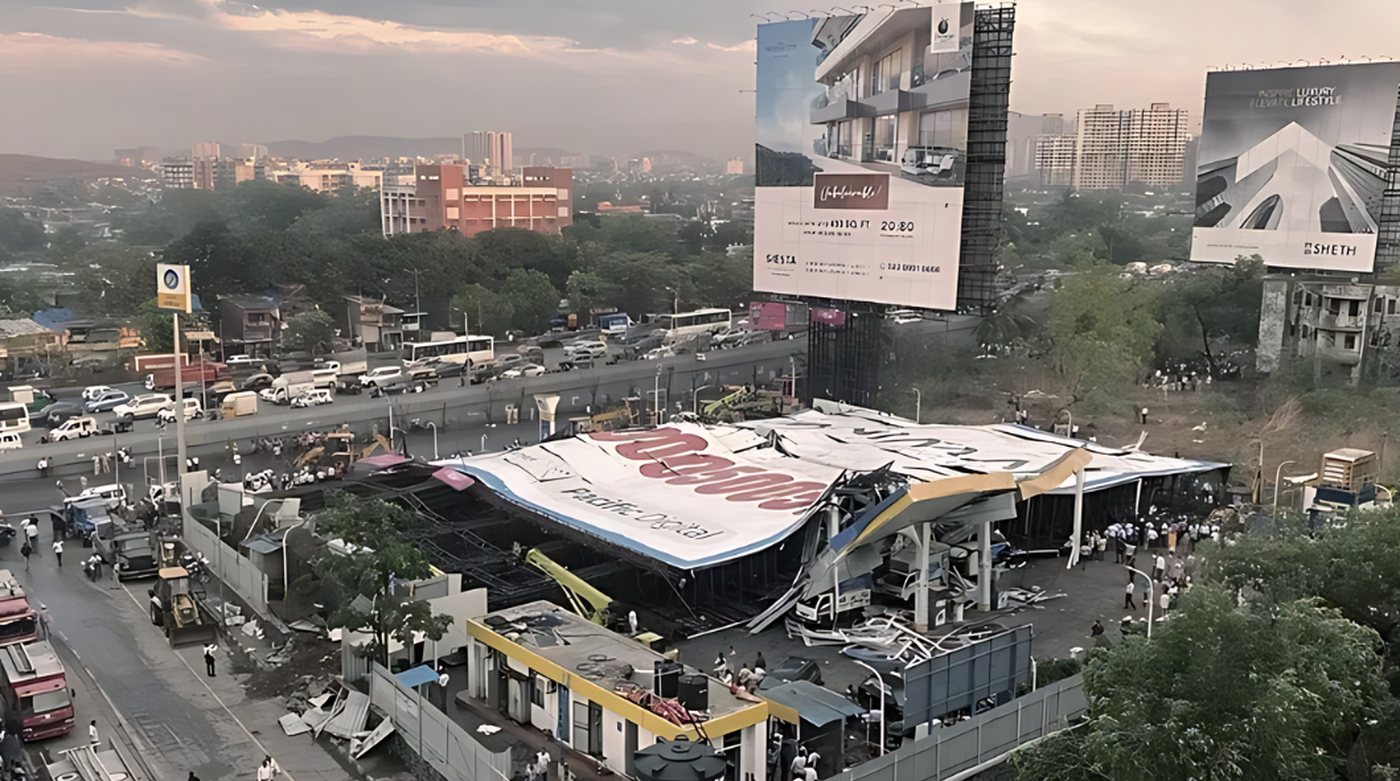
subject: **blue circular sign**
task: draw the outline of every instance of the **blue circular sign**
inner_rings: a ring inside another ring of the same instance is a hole
[[[164,273],[163,280],[164,285],[170,290],[177,290],[180,285],[180,276],[178,272],[172,269],[168,269]]]

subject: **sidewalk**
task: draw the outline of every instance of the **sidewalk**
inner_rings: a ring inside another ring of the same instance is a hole
[[[64,666],[75,715],[73,732],[61,737],[48,739],[38,745],[50,762],[58,760],[61,751],[89,744],[89,725],[96,720],[100,744],[111,746],[121,755],[129,770],[139,778],[147,778],[156,781],[175,781],[164,777],[158,768],[147,763],[146,758],[152,754],[151,749],[135,732],[113,705],[79,655],[74,651],[60,632],[55,632],[50,641]],[[34,767],[33,777],[41,777],[40,768]]]

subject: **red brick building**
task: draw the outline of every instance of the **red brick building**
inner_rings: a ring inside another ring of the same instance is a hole
[[[382,197],[382,208],[394,212],[384,221],[386,235],[402,232],[425,232],[445,228],[454,228],[467,236],[500,227],[515,227],[554,235],[572,223],[572,170],[548,167],[524,167],[520,185],[472,185],[466,175],[466,167],[459,164],[417,165],[413,195],[401,191]]]

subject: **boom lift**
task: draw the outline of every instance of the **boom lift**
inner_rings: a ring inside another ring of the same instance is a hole
[[[612,610],[616,604],[612,598],[595,588],[563,566],[555,562],[535,547],[523,555],[524,561],[548,575],[560,585],[575,612],[593,622],[605,627],[609,625]]]

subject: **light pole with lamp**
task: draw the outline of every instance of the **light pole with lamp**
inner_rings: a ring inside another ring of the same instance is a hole
[[[486,452],[487,436],[486,434],[481,434],[481,444],[479,452],[484,453]]]
[[[1273,492],[1272,507],[1271,515],[1275,515],[1277,511],[1279,495],[1279,483],[1281,479],[1281,471],[1284,466],[1295,464],[1297,461],[1289,460],[1280,463],[1276,469],[1276,473]]]
[[[916,424],[921,424],[921,390],[917,388],[911,388],[916,395]]]
[[[885,710],[885,685],[882,676],[872,667],[862,661],[853,659],[854,663],[870,671],[874,676],[880,692],[879,707],[880,738],[879,745],[879,756],[883,756],[885,751],[886,733]]]
[[[1155,601],[1155,591],[1151,579],[1142,571],[1123,564],[1124,568],[1135,574],[1142,576],[1146,584],[1146,599],[1148,611],[1147,619],[1148,623],[1146,637],[1150,640],[1152,630]]]
[[[439,460],[437,428],[435,422],[429,421],[425,424],[431,428],[433,433],[433,445],[434,461]]]
[[[718,387],[714,385],[705,385],[692,390],[692,404],[693,408],[692,410],[693,414],[698,414],[698,391]]]

